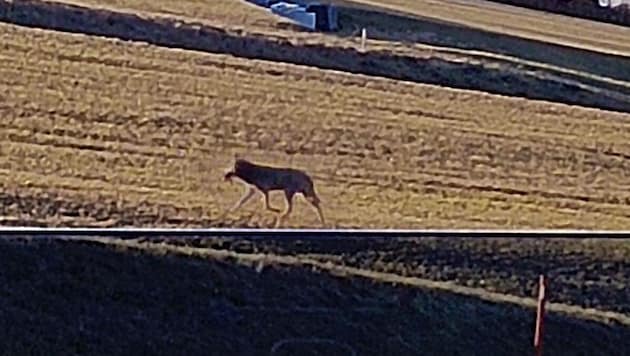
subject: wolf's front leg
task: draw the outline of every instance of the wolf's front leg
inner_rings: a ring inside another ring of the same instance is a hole
[[[266,209],[280,214],[281,210],[270,206],[269,198],[269,194],[267,191],[263,191],[262,193],[264,197],[264,201],[265,207]]]
[[[235,211],[241,207],[255,194],[255,190],[251,185],[248,189],[248,190],[234,206],[222,214],[219,219],[222,220],[227,215]]]

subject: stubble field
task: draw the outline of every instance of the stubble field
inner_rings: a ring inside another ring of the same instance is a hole
[[[627,114],[457,90],[371,76],[213,54],[169,50],[154,46],[2,25],[2,122],[3,222],[7,224],[88,225],[269,226],[274,218],[252,203],[223,222],[215,218],[241,195],[241,188],[223,183],[220,178],[237,152],[257,161],[307,168],[313,175],[332,225],[340,227],[530,227],[623,228],[629,221],[627,171],[629,152]],[[312,226],[318,223],[310,208],[300,204],[286,223],[290,226]],[[508,81],[501,83],[481,66],[474,79],[486,86],[523,79],[509,71],[499,74]],[[527,78],[534,92],[560,93],[558,83]],[[440,76],[450,75],[443,67],[426,65]],[[359,61],[371,61],[370,53],[359,57]],[[272,196],[274,204],[284,204],[279,196]],[[381,65],[398,63],[388,57]]]

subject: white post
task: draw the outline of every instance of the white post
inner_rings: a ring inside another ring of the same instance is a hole
[[[538,356],[542,356],[543,340],[544,321],[545,311],[545,305],[547,298],[547,280],[544,275],[541,274],[539,277],[539,290],[537,311],[535,331],[534,339],[535,355]]]
[[[366,42],[367,36],[366,29],[364,28],[362,28],[361,37],[361,50],[364,51],[365,51]]]

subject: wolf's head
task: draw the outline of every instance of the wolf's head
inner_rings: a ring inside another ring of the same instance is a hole
[[[232,178],[235,176],[235,172],[230,170],[231,171],[226,172],[226,174],[224,176],[224,181],[232,182]]]
[[[235,155],[235,161],[233,168],[227,172],[224,176],[224,181],[228,181],[232,182],[232,178],[235,177],[241,177],[241,173],[248,168],[251,164],[250,162],[246,160],[241,158],[237,155]]]

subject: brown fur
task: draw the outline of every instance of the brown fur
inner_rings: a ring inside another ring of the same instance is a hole
[[[293,197],[300,192],[305,198],[316,210],[322,225],[326,225],[320,205],[320,200],[315,191],[313,182],[310,176],[303,171],[298,169],[268,166],[257,164],[240,158],[236,158],[233,169],[225,174],[224,180],[231,181],[234,177],[239,178],[246,183],[250,187],[243,197],[225,214],[235,211],[239,208],[254,195],[256,189],[263,194],[264,200],[265,208],[274,212],[281,213],[280,209],[271,207],[269,203],[269,192],[275,190],[280,190],[284,191],[287,204],[285,211],[277,218],[275,226],[278,227],[283,219],[287,217],[292,211]]]

